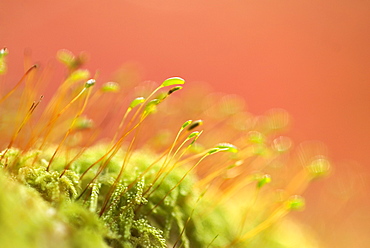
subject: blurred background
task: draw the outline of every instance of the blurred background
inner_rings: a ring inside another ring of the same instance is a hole
[[[296,214],[330,247],[369,247],[370,214],[369,185],[370,133],[370,2],[361,0],[347,1],[343,0],[279,1],[220,1],[171,0],[49,1],[44,0],[34,1],[2,1],[0,11],[0,46],[9,48],[10,53],[8,57],[9,65],[8,82],[15,82],[23,72],[24,49],[31,49],[34,61],[46,64],[49,59],[54,59],[57,49],[66,48],[75,53],[86,51],[91,56],[87,66],[91,71],[100,70],[100,79],[106,80],[125,63],[140,72],[140,80],[152,80],[160,82],[171,76],[180,76],[186,79],[188,84],[206,83],[215,91],[241,95],[246,101],[250,112],[259,115],[272,108],[284,108],[293,116],[293,124],[289,134],[296,144],[305,140],[320,140],[328,146],[335,169],[328,179],[315,182],[307,193],[307,211]]]

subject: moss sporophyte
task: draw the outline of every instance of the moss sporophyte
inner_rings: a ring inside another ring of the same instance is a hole
[[[200,86],[187,90],[182,89],[185,82],[181,77],[168,78],[153,88],[153,81],[133,85],[120,74],[115,81],[102,83],[83,67],[87,57],[83,53],[77,56],[66,50],[59,50],[56,60],[61,61],[65,77],[58,80],[52,77],[53,69],[33,66],[29,55],[25,60],[26,70],[17,82],[6,82],[8,49],[3,48],[0,53],[0,167],[0,247],[224,247],[318,247],[318,240],[302,225],[292,220],[287,213],[304,208],[303,192],[312,180],[329,173],[330,163],[321,147],[315,144],[307,144],[293,148],[292,140],[282,134],[289,124],[289,116],[284,110],[274,109],[261,116],[254,116],[245,110],[243,100],[236,96],[208,93]],[[60,84],[53,92],[45,87]]]

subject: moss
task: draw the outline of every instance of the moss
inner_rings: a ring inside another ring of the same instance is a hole
[[[85,60],[82,55],[76,57],[66,49],[58,52],[58,59],[67,67],[68,75],[40,116],[33,118],[33,114],[41,101],[32,102],[31,107],[19,107],[19,112],[14,116],[11,94],[16,91],[22,80],[7,94],[0,99],[1,113],[12,113],[0,116],[2,135],[0,141],[4,148],[0,155],[0,242],[2,247],[114,247],[118,248],[171,247],[269,247],[273,248],[314,247],[311,237],[297,224],[285,217],[290,211],[303,209],[305,201],[300,195],[312,179],[326,174],[330,168],[330,162],[324,157],[315,153],[301,157],[308,158],[302,169],[286,169],[283,174],[278,172],[279,165],[287,163],[286,156],[291,146],[291,140],[278,134],[287,126],[287,113],[281,110],[272,111],[263,117],[251,117],[246,113],[241,113],[243,104],[240,100],[229,97],[213,100],[214,106],[210,106],[210,98],[196,110],[213,118],[216,128],[207,141],[197,142],[203,131],[194,131],[204,124],[202,120],[184,122],[171,144],[161,139],[162,148],[158,149],[149,142],[137,141],[143,129],[156,138],[171,121],[163,122],[158,109],[169,96],[182,89],[183,79],[176,77],[167,79],[146,97],[137,97],[129,104],[112,138],[106,144],[100,140],[93,143],[95,123],[92,119],[82,116],[88,105],[90,95],[96,82],[88,71],[80,68]],[[240,149],[228,143],[213,144],[215,139],[232,131],[233,125],[238,127],[237,138],[232,134]],[[104,84],[93,100],[99,99],[99,94],[117,93],[119,86],[111,83],[108,90]],[[27,96],[34,95],[32,81],[25,86],[22,102],[30,102]],[[155,112],[159,112],[159,117],[152,118],[149,127],[143,123]],[[25,74],[24,79],[37,69],[34,65]],[[288,184],[282,184],[287,179],[280,174],[291,176]],[[174,86],[166,92],[160,91],[166,86]],[[188,104],[183,108],[179,102],[178,109],[187,109]],[[0,60],[4,64],[5,52]],[[199,102],[196,98],[187,102]],[[100,121],[105,124],[106,115]],[[221,121],[222,117],[232,122]],[[209,115],[212,108],[217,111]]]
[[[58,207],[54,207],[50,202],[44,200],[36,190],[20,183],[1,172],[0,177],[0,234],[1,246],[5,248],[16,247],[39,248],[54,247],[58,248],[69,247],[108,247],[104,241],[104,229],[106,229],[101,221],[76,203],[66,202]],[[78,221],[74,218],[78,215]]]
[[[100,145],[88,149],[85,154],[74,162],[73,170],[69,170],[61,177],[62,170],[56,170],[46,171],[47,164],[43,161],[51,154],[38,153],[39,157],[32,166],[28,163],[36,153],[32,151],[18,157],[18,161],[23,161],[25,165],[19,164],[19,171],[10,179],[1,174],[1,196],[0,205],[2,209],[2,230],[9,230],[3,233],[4,244],[11,244],[16,237],[21,236],[18,247],[45,247],[59,239],[58,247],[170,247],[177,242],[182,244],[182,247],[225,247],[237,236],[237,226],[230,222],[232,215],[229,209],[222,205],[215,207],[213,202],[209,198],[201,200],[201,204],[195,204],[202,194],[193,187],[198,178],[194,175],[190,175],[177,186],[176,186],[186,172],[186,166],[171,171],[164,180],[157,180],[156,184],[151,183],[161,168],[161,163],[157,164],[141,177],[139,175],[152,164],[156,155],[147,151],[134,153],[130,164],[127,165],[126,172],[112,194],[106,211],[99,217],[99,212],[103,206],[104,202],[118,172],[118,168],[124,153],[120,152],[110,162],[105,172],[91,187],[87,193],[77,200],[78,195],[82,193],[83,187],[92,177],[87,176],[81,181],[79,171],[91,161],[96,161],[106,147]],[[288,247],[281,238],[273,232],[260,238],[250,244],[256,245],[269,242],[269,247]],[[64,159],[57,159],[53,168],[63,168]],[[10,151],[7,156],[7,162],[12,163],[15,151]],[[284,227],[285,233],[289,233],[289,228]]]

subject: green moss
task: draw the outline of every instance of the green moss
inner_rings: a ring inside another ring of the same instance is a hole
[[[114,247],[167,247],[167,244],[175,243],[178,238],[184,247],[205,247],[213,238],[221,233],[226,234],[231,227],[225,225],[227,221],[218,222],[222,215],[215,218],[202,218],[202,222],[195,222],[203,208],[197,208],[192,219],[184,226],[194,208],[194,203],[199,195],[192,186],[196,178],[192,175],[182,179],[187,170],[183,168],[178,168],[167,174],[165,179],[152,183],[158,174],[162,163],[157,163],[144,175],[140,176],[145,169],[153,163],[154,154],[147,151],[134,153],[121,180],[110,197],[106,211],[98,218],[101,209],[117,174],[123,155],[122,151],[115,156],[101,175],[84,194],[77,201],[78,196],[97,171],[98,163],[83,180],[79,180],[80,172],[85,170],[88,165],[99,159],[106,147],[98,146],[91,148],[80,158],[73,162],[73,166],[60,177],[63,170],[54,170],[54,168],[64,168],[66,162],[62,156],[54,161],[52,170],[46,172],[47,164],[45,158],[49,158],[52,154],[29,152],[23,155],[19,153],[17,159],[18,171],[15,175],[16,181],[12,183],[39,195],[35,202],[40,201],[58,214],[71,233],[71,242],[76,245],[82,245],[82,243],[104,238],[108,244]],[[10,164],[16,161],[14,155],[17,150],[9,150],[5,159]],[[72,238],[80,234],[86,237],[86,241]],[[28,214],[32,216],[34,211],[30,208]],[[45,215],[44,223],[48,223],[48,219]],[[180,234],[185,227],[186,231],[180,236]],[[38,232],[30,227],[30,231]]]
[[[124,153],[120,152],[114,157],[101,175],[82,196],[78,197],[97,171],[100,164],[97,164],[83,180],[79,180],[82,171],[94,161],[99,159],[107,148],[101,145],[88,149],[83,156],[73,162],[71,168],[60,177],[66,162],[62,156],[56,159],[51,171],[46,171],[47,164],[44,160],[52,155],[47,153],[36,153],[32,151],[16,157],[17,150],[9,150],[5,159],[9,164],[18,161],[18,172],[11,177],[5,174],[0,177],[1,191],[0,198],[2,230],[6,230],[0,240],[9,245],[16,239],[20,247],[45,247],[56,240],[61,240],[57,245],[61,247],[171,247],[176,243],[186,247],[225,247],[237,236],[237,226],[230,221],[232,215],[226,206],[217,206],[208,198],[201,199],[199,204],[195,203],[202,195],[193,186],[197,179],[194,175],[189,175],[179,184],[187,170],[187,166],[170,171],[164,180],[158,180],[152,184],[163,163],[158,162],[146,173],[140,176],[145,169],[152,165],[156,155],[148,151],[134,152],[122,178],[111,195],[105,211],[100,212],[117,175]],[[252,247],[260,243],[269,243],[269,247],[286,247],[279,237],[271,234],[257,238]],[[68,151],[73,153],[78,151]]]
[[[71,247],[108,247],[103,239],[107,230],[100,220],[78,204],[70,202],[65,202],[56,208],[49,202],[44,200],[36,190],[28,186],[21,184],[2,172],[0,176],[0,233],[1,247],[8,248],[12,247],[41,248],[54,247],[58,248]]]
[[[197,143],[204,130],[194,131],[203,124],[202,120],[184,122],[172,143],[160,142],[166,145],[157,150],[148,143],[144,145],[135,139],[140,139],[139,129],[150,129],[149,133],[154,137],[161,133],[164,124],[161,117],[158,126],[154,117],[147,127],[143,122],[150,115],[160,110],[159,105],[183,87],[173,85],[186,83],[183,79],[176,77],[167,79],[146,97],[137,97],[128,106],[116,133],[108,145],[98,141],[92,146],[95,124],[92,118],[82,117],[96,79],[88,79],[91,72],[80,68],[86,58],[83,53],[76,57],[66,49],[58,52],[58,59],[67,67],[68,75],[41,116],[33,118],[34,112],[41,100],[19,107],[19,113],[14,114],[14,100],[10,96],[15,92],[25,98],[35,93],[32,86],[37,82],[27,82],[24,94],[17,91],[23,80],[1,98],[0,118],[1,144],[5,148],[0,154],[0,247],[38,247],[76,247],[153,248],[178,247],[188,248],[217,247],[254,247],[285,248],[296,247],[309,248],[314,247],[295,222],[279,222],[289,211],[304,208],[304,199],[299,195],[311,179],[327,174],[331,165],[325,157],[314,155],[306,161],[306,167],[298,173],[292,169],[291,174],[295,174],[290,184],[278,184],[286,179],[274,170],[285,161],[284,156],[291,146],[290,139],[275,136],[286,127],[287,114],[281,110],[271,112],[264,117],[251,117],[245,113],[238,114],[242,109],[243,103],[232,97],[214,101],[215,113],[209,115],[209,104],[199,104],[199,112],[214,118],[217,128],[213,130],[208,142],[214,144],[213,137],[218,138],[231,128],[229,123],[219,120],[223,118],[245,123],[238,130],[237,147],[228,143],[220,143],[207,150],[207,142]],[[92,97],[96,104],[99,94],[118,93],[118,84],[110,84],[113,88],[103,88]],[[37,69],[33,66],[25,74],[25,78]],[[275,188],[285,188],[277,198]],[[166,86],[175,86],[168,91],[160,92]],[[169,147],[163,154],[156,153],[164,147]],[[183,103],[201,101],[197,98]],[[0,63],[6,63],[3,54]],[[22,98],[21,102],[33,102]],[[222,156],[221,151],[230,153]],[[105,115],[101,121],[105,124]]]

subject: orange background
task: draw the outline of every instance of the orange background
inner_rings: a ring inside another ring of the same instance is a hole
[[[201,81],[210,84],[214,90],[242,95],[246,100],[250,112],[260,114],[273,107],[285,108],[293,117],[293,127],[290,133],[296,143],[306,140],[320,140],[328,145],[331,157],[337,165],[334,176],[341,179],[331,179],[319,184],[306,194],[313,199],[322,187],[330,189],[332,183],[336,183],[335,189],[342,199],[329,200],[341,203],[339,210],[329,218],[324,213],[330,214],[331,210],[318,211],[328,205],[324,198],[311,204],[317,211],[299,217],[307,220],[312,216],[322,221],[313,223],[312,227],[321,232],[322,238],[336,247],[364,247],[369,244],[366,240],[366,230],[370,230],[369,203],[366,197],[369,193],[370,123],[370,2],[357,0],[353,1],[335,0],[286,1],[240,1],[151,0],[67,1],[2,1],[0,11],[0,45],[10,49],[9,63],[10,71],[9,79],[16,80],[23,71],[22,63],[24,48],[32,48],[34,60],[44,63],[50,58],[54,58],[57,50],[66,48],[74,52],[87,51],[91,56],[88,69],[101,71],[101,78],[106,79],[125,62],[135,62],[141,67],[143,79],[160,81],[171,76],[182,76],[190,85]]]

